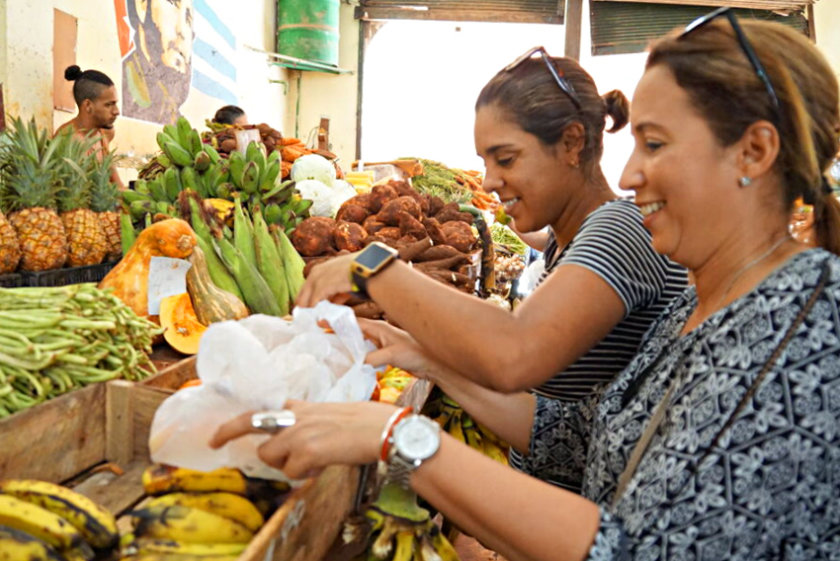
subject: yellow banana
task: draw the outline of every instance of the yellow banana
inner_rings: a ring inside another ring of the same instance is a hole
[[[69,549],[82,543],[82,536],[77,530],[61,517],[38,506],[9,495],[0,494],[0,524],[25,532],[59,549]]]
[[[496,461],[505,465],[509,464],[507,452],[500,447],[494,442],[490,441],[489,439],[485,439],[482,444],[482,448],[480,450],[487,456]]]
[[[264,523],[263,516],[254,504],[244,497],[236,494],[223,492],[195,493],[182,493],[178,492],[164,495],[151,500],[148,506],[163,506],[178,505],[195,508],[233,520],[238,522],[253,532],[257,531]]]
[[[135,534],[139,537],[159,538],[191,543],[248,543],[253,536],[252,532],[238,522],[201,510],[178,505],[170,506],[152,506],[133,511],[131,516]]]
[[[396,535],[395,541],[396,545],[392,561],[412,561],[415,551],[415,533],[413,529],[405,529],[399,531]]]
[[[95,556],[94,552],[87,543],[82,543],[81,545],[70,549],[61,550],[60,554],[64,561],[91,561]]]
[[[400,528],[396,520],[391,516],[386,516],[382,527],[378,535],[370,547],[370,551],[373,557],[377,559],[388,559],[394,544],[394,539]]]
[[[248,545],[243,543],[197,543],[179,542],[164,539],[140,538],[125,546],[122,551],[122,555],[167,554],[191,555],[204,557],[211,556],[236,556],[241,554]]]
[[[469,446],[479,451],[483,451],[484,449],[481,435],[476,428],[474,424],[473,426],[464,426],[463,428],[466,439]]]
[[[459,561],[459,557],[457,552],[453,546],[440,531],[436,531],[437,527],[431,529],[432,542],[435,551],[442,561]]]
[[[185,554],[153,553],[141,554],[121,557],[119,561],[237,561],[238,555],[205,556]]]
[[[155,495],[172,492],[205,492],[218,491],[229,492],[244,495],[248,488],[248,482],[244,476],[239,470],[230,468],[222,468],[209,472],[205,472],[157,464],[151,466],[144,471],[142,478],[144,489],[148,494]]]
[[[419,561],[442,561],[441,557],[436,550],[434,546],[433,540],[428,530],[419,537],[417,541],[415,558]]]
[[[36,538],[22,531],[6,526],[0,526],[0,561],[63,561],[62,557],[59,555],[55,549],[43,541]]]
[[[114,546],[119,538],[115,517],[108,511],[90,499],[65,487],[45,481],[12,479],[0,482],[0,492],[7,494],[45,509],[63,518],[78,530],[84,540],[96,548],[106,548]]]
[[[448,433],[459,441],[463,443],[467,443],[465,435],[461,425],[460,419],[461,417],[460,413],[456,413],[450,420],[449,425],[447,429]]]

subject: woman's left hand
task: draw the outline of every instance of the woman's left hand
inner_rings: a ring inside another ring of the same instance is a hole
[[[395,411],[395,406],[374,402],[332,403],[316,403],[288,400],[284,408],[293,412],[296,420],[293,426],[282,429],[259,447],[257,456],[267,464],[281,470],[290,478],[299,479],[316,475],[325,467],[335,464],[361,465],[378,461],[380,453],[380,437],[388,419]],[[241,415],[220,426],[209,443],[212,448],[219,448],[229,441],[251,433],[263,433],[250,425],[253,411]]]

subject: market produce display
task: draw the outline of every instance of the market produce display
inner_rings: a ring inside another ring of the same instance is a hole
[[[137,381],[148,376],[156,370],[148,357],[154,335],[159,332],[158,326],[139,316],[111,292],[99,290],[88,283],[63,287],[0,289],[0,418],[4,417],[79,387],[120,377]]]
[[[466,444],[493,459],[503,464],[508,465],[508,454],[510,446],[482,424],[475,421],[470,414],[464,411],[459,404],[444,393],[436,390],[424,406],[423,414],[429,416],[439,424],[443,430],[461,442]]]
[[[499,207],[498,200],[483,190],[481,174],[476,171],[466,171],[454,168],[450,168],[441,163],[425,159],[417,159],[422,165],[423,174],[411,176],[412,185],[421,193],[439,197],[446,203],[470,204],[476,208],[483,210],[494,210]]]
[[[44,481],[12,479],[0,481],[0,558],[10,561],[89,561],[93,559],[97,551],[106,553],[118,544],[119,537],[115,518],[111,513],[88,498],[65,487]]]
[[[100,156],[94,146],[96,139],[79,139],[68,130],[52,139],[46,129],[39,128],[32,119],[27,123],[15,118],[8,131],[3,133],[0,142],[0,274],[21,270],[34,272],[55,269],[67,265],[72,267],[99,264],[107,257],[114,258],[117,253],[119,231],[115,228],[116,186],[110,180],[110,169],[116,157],[113,153]]]
[[[416,379],[412,374],[402,369],[393,366],[389,366],[382,371],[377,373],[377,385],[370,400],[388,403],[395,403],[404,390]]]
[[[268,154],[255,142],[250,143],[243,154],[235,149],[224,157],[210,144],[202,143],[199,133],[181,116],[175,125],[167,125],[157,135],[157,142],[162,151],[140,174],[133,191],[122,192],[123,201],[137,229],[141,229],[157,214],[180,216],[178,206],[179,194],[186,190],[197,192],[202,199],[207,199],[223,216],[231,211],[231,204],[237,196],[248,211],[262,206],[268,223],[279,226],[289,233],[307,214],[312,202],[299,196],[292,181],[282,181],[283,164],[280,151],[272,151]]]

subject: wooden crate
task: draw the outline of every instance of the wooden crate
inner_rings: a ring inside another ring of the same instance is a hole
[[[0,479],[14,477],[32,478],[64,483],[95,500],[119,516],[143,499],[142,472],[150,463],[147,444],[151,423],[157,407],[181,385],[196,376],[194,356],[173,364],[140,384],[121,380],[89,386],[49,401],[0,421]],[[293,491],[285,502],[266,522],[240,557],[238,561],[319,561],[324,558],[341,530],[343,522],[353,509],[360,482],[359,468],[347,466],[331,466]],[[429,382],[417,379],[401,396],[399,403],[421,407],[431,390]],[[101,472],[89,477],[92,470]]]

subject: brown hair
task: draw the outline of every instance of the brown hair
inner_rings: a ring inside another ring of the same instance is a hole
[[[486,105],[495,104],[510,115],[512,121],[516,123],[525,131],[536,136],[544,146],[550,146],[559,141],[566,126],[577,120],[583,125],[586,137],[584,147],[580,155],[581,165],[588,175],[599,163],[603,150],[603,134],[607,115],[612,119],[612,125],[608,132],[618,131],[628,123],[629,103],[624,94],[616,89],[601,97],[591,76],[572,58],[552,57],[555,68],[559,69],[573,86],[582,107],[578,111],[571,99],[557,84],[541,58],[530,59],[510,70],[501,70],[483,88],[476,102],[475,111]]]
[[[707,122],[722,146],[728,146],[740,139],[748,126],[760,119],[775,123],[780,139],[780,149],[775,165],[783,184],[783,201],[786,209],[791,209],[794,201],[799,197],[814,205],[818,244],[833,253],[840,254],[840,204],[828,190],[825,174],[840,146],[840,116],[838,106],[838,82],[829,64],[808,39],[796,31],[781,24],[768,22],[740,21],[742,28],[760,59],[778,96],[781,107],[777,116],[767,91],[736,40],[732,26],[723,17],[683,37],[675,33],[652,43],[646,67],[665,64],[674,75],[677,82],[688,94],[698,112]]]

